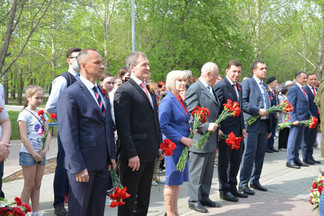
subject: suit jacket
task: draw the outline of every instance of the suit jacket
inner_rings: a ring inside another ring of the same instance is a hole
[[[179,101],[173,93],[169,91],[165,97],[162,100],[159,106],[159,118],[161,130],[163,134],[163,139],[168,138],[177,145],[176,149],[183,149],[184,145],[179,141],[183,137],[188,137],[190,132],[189,117],[183,108]]]
[[[240,86],[240,84],[236,83],[236,87],[238,91],[239,96],[239,100],[233,87],[230,83],[227,78],[224,78],[224,79],[217,83],[214,89],[217,97],[219,100],[220,104],[224,104],[227,103],[227,99],[231,99],[234,103],[235,101],[239,102],[240,107],[241,111],[240,115],[236,117],[230,117],[221,122],[221,128],[220,128],[223,132],[223,133],[228,135],[231,131],[232,133],[233,131],[236,136],[240,136],[242,135],[242,131],[245,127],[244,128],[244,123],[242,105],[242,90]],[[219,114],[224,110],[224,106],[221,106],[220,111],[219,109]]]
[[[288,101],[291,105],[293,108],[293,110],[289,113],[290,115],[289,122],[293,122],[297,120],[301,121],[302,120],[308,120],[311,115],[312,115],[310,111],[309,110],[309,97],[307,100],[303,92],[300,87],[296,84],[290,88],[288,92]]]
[[[209,109],[210,115],[207,119],[206,123],[199,125],[198,131],[195,135],[193,139],[195,141],[200,139],[202,135],[208,131],[208,127],[210,123],[214,123],[217,119],[220,107],[220,104],[217,98],[209,92],[209,91],[203,84],[200,80],[199,80],[192,84],[189,88],[186,93],[186,97],[185,99],[190,115],[190,122],[192,126],[194,118],[191,115],[192,112],[196,106],[204,107]],[[217,130],[214,132],[212,132],[208,140],[204,145],[204,147],[197,149],[194,144],[189,150],[193,152],[200,153],[207,153],[212,152],[216,150],[217,143],[218,141]]]
[[[258,115],[258,112],[260,108],[264,108],[264,101],[259,85],[254,78],[254,77],[251,78],[243,80],[242,85],[242,105],[244,113],[244,120],[246,121],[250,116],[254,116]],[[260,119],[251,125],[247,125],[247,132],[256,131],[260,130],[259,129],[260,123]],[[265,91],[266,102],[267,108],[271,107],[269,91]],[[271,123],[272,122],[268,121],[268,131],[270,134],[271,130]],[[266,85],[264,84],[265,89],[267,89]],[[269,118],[269,116],[266,117]]]
[[[61,141],[66,155],[65,160],[66,169],[73,174],[81,171],[85,169],[92,170],[96,170],[104,168],[110,161],[110,159],[116,159],[114,140],[114,126],[111,115],[109,98],[104,97],[106,113],[104,117],[103,114],[95,100],[87,88],[80,79],[63,92],[59,98],[57,106],[59,130]]]
[[[315,102],[314,101],[315,97],[313,93],[311,87],[310,89],[308,85],[306,85],[305,88],[305,90],[307,94],[309,101],[309,109],[313,117],[314,115],[317,119],[319,115],[318,114],[318,108]],[[314,89],[317,91],[317,88]]]
[[[120,148],[121,146],[120,157],[121,160],[127,160],[135,156],[139,156],[141,162],[154,161],[158,156],[158,151],[162,138],[158,117],[158,109],[154,92],[150,92],[154,108],[152,108],[151,103],[142,89],[131,77],[130,79],[119,87],[116,92],[114,98],[114,107],[117,131],[120,141]]]
[[[271,104],[271,106],[275,106],[279,104],[278,102],[278,98],[275,90],[271,90],[273,91],[269,91],[270,98]],[[272,113],[269,115],[273,118],[275,118],[277,114],[277,112],[273,113]]]

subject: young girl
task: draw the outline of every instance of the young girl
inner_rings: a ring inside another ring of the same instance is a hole
[[[43,144],[42,139],[42,135],[44,132],[44,127],[47,131],[47,125],[38,114],[38,107],[43,103],[43,91],[41,87],[37,86],[28,86],[26,90],[26,103],[24,109],[20,113],[17,120],[19,125],[20,134],[22,142],[20,153],[19,163],[22,167],[24,179],[24,187],[22,191],[21,198],[22,202],[29,203],[30,198],[32,205],[32,216],[42,216],[42,214],[38,212],[39,208],[39,201],[41,181],[45,170],[46,158],[45,156],[49,148],[51,136],[49,132],[48,134],[44,150],[42,150]]]

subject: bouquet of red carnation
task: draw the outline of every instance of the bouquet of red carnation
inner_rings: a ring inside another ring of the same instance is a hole
[[[279,105],[273,106],[266,110],[269,113],[267,114],[278,112],[287,113],[292,111],[293,109],[293,108],[290,103],[286,100],[283,100]],[[260,115],[256,115],[258,116],[251,116],[247,119],[246,124],[250,125],[254,123],[256,120],[260,118]]]
[[[299,121],[299,124],[304,124],[310,128],[312,129],[315,128],[318,122],[318,119],[317,118],[313,116],[313,117],[310,118],[310,120],[305,120]],[[281,130],[289,126],[293,125],[293,123],[291,122],[283,122],[285,123],[280,123],[278,124],[278,128]]]
[[[125,205],[124,199],[125,199],[131,196],[127,192],[127,187],[123,187],[118,176],[113,168],[111,168],[110,171],[111,176],[114,189],[113,193],[109,195],[112,200],[115,200],[111,202],[110,207],[114,208],[115,207],[123,205]]]
[[[323,190],[324,183],[324,179],[323,175],[324,173],[322,172],[318,177],[314,179],[311,190],[309,195],[310,199],[309,201],[312,205],[316,205],[315,206],[313,209],[313,211],[317,209],[318,209],[319,205],[320,197]]]
[[[223,104],[224,108],[224,109],[218,118],[215,122],[215,124],[219,124],[218,125],[224,120],[229,117],[233,116],[234,117],[239,116],[239,115],[241,111],[238,102],[233,102],[232,100],[228,99],[226,104]],[[203,134],[199,140],[195,142],[196,148],[202,148],[208,139],[211,133],[212,132],[208,131],[204,134]]]
[[[50,123],[56,123],[57,115],[53,113],[44,112],[44,110],[39,110],[38,113],[43,122],[43,131],[44,131],[42,135],[42,143],[43,143],[42,147],[42,151],[43,151],[46,145],[46,141],[49,131],[55,126]],[[47,130],[45,130],[45,123],[47,122],[49,125]],[[46,121],[45,116],[49,119]]]
[[[231,146],[232,149],[234,149],[238,150],[240,147],[240,145],[242,137],[236,137],[234,133],[232,132],[227,135],[223,134],[222,134],[220,138],[223,139],[225,139],[225,141],[227,144],[227,145]]]
[[[25,215],[29,212],[31,212],[31,209],[29,205],[25,203],[22,203],[20,198],[19,197],[15,197],[15,201],[11,203],[7,203],[9,202],[5,199],[4,198],[0,198],[0,216],[18,216]]]
[[[166,156],[171,156],[173,153],[173,151],[176,147],[175,143],[173,142],[169,139],[165,139],[164,138],[163,143],[160,144],[160,147],[164,152]]]
[[[192,129],[189,135],[189,138],[192,139],[194,135],[193,136],[193,131],[199,127],[199,126],[207,121],[207,117],[209,116],[209,111],[207,108],[196,106],[193,111],[192,114],[194,121]],[[188,146],[185,146],[180,157],[176,167],[177,172],[178,171],[183,171],[185,168],[186,163],[188,155],[189,150]]]

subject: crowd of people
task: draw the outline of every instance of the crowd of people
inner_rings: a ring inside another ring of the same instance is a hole
[[[232,202],[254,195],[256,190],[264,191],[268,190],[260,181],[265,154],[287,151],[287,168],[297,168],[321,163],[312,156],[318,127],[309,128],[299,122],[314,117],[319,118],[321,97],[317,92],[319,85],[316,74],[301,72],[295,74],[294,80],[280,84],[275,77],[267,77],[267,64],[263,61],[255,61],[252,65],[252,76],[243,78],[240,84],[242,65],[240,61],[232,60],[228,63],[224,77],[220,76],[217,64],[209,61],[202,66],[199,78],[194,78],[190,70],[175,70],[168,73],[165,81],[154,83],[150,80],[150,64],[147,56],[141,52],[133,52],[126,59],[126,66],[120,69],[117,77],[103,72],[104,68],[100,54],[94,49],[71,48],[67,52],[66,59],[69,66],[68,70],[53,80],[48,100],[46,104],[46,110],[57,115],[58,127],[58,142],[57,165],[53,182],[54,196],[53,210],[57,216],[72,215],[104,215],[106,196],[112,189],[112,180],[109,173],[110,169],[117,170],[122,184],[130,195],[123,205],[118,205],[118,216],[146,215],[149,207],[151,187],[156,160],[164,160],[166,179],[163,193],[166,209],[165,215],[178,216],[178,203],[180,187],[184,182],[188,182],[188,207],[198,212],[208,213],[207,207],[221,207],[221,204],[210,199],[210,194],[214,169],[216,160],[218,176],[220,199]],[[23,169],[24,187],[21,195],[22,201],[28,203],[31,199],[33,216],[40,216],[39,207],[39,191],[46,163],[46,154],[49,148],[51,136],[48,128],[46,115],[39,115],[39,107],[43,102],[44,90],[38,86],[29,86],[26,90],[26,103],[18,118],[19,127],[22,143],[18,162]],[[0,142],[0,161],[4,160],[9,154],[11,128],[9,118],[1,99],[0,123],[2,130],[2,136]],[[238,116],[227,118],[219,124],[215,123],[228,100],[238,103],[241,111]],[[191,115],[197,106],[207,108],[209,112],[206,121],[193,131],[194,117]],[[288,113],[268,113],[268,109],[281,103],[287,100],[294,109]],[[232,132],[237,137],[242,137],[240,148],[234,149],[222,138]],[[165,156],[160,146],[164,139],[170,139],[176,146],[171,156]],[[189,148],[188,158],[183,171],[178,171],[177,164],[185,148]],[[195,144],[207,131],[211,134],[200,149]],[[277,124],[288,120],[293,125],[278,132]],[[252,124],[245,124],[249,116],[261,116]],[[278,150],[274,145],[274,140],[278,133]],[[43,132],[47,134],[46,140],[42,139]],[[301,149],[302,160],[298,157]],[[68,202],[68,212],[64,207]]]

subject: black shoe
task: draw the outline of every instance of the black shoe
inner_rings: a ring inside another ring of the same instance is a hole
[[[242,193],[235,189],[233,190],[231,190],[231,194],[237,197],[242,198],[247,198],[248,196],[248,194],[246,194]]]
[[[313,160],[310,159],[306,159],[302,161],[305,163],[311,165],[315,165],[315,161],[314,163]]]
[[[203,213],[207,213],[209,211],[199,202],[193,202],[195,203],[189,202],[189,208],[195,211]]]
[[[240,200],[230,192],[225,192],[221,191],[220,193],[220,197],[221,199],[233,202],[237,202]]]
[[[253,183],[255,184],[250,184],[250,187],[256,189],[257,190],[264,191],[268,191],[268,189],[263,186],[259,183]]]
[[[299,168],[301,167],[297,165],[293,162],[286,162],[286,166],[290,168],[300,169]]]
[[[243,188],[241,187],[240,186],[239,191],[243,192],[244,194],[253,195],[256,193],[247,186],[244,187]]]
[[[321,164],[321,161],[316,160],[313,158],[311,158],[312,161],[317,164]]]
[[[62,205],[57,207],[56,206],[54,213],[58,216],[67,216],[68,214],[68,213],[64,207],[64,205]]]
[[[215,202],[209,199],[207,200],[199,202],[204,206],[211,207],[222,207],[222,204]]]
[[[298,159],[299,160],[296,160],[294,161],[296,165],[301,166],[306,166],[304,167],[309,166],[308,164],[304,163]]]
[[[267,149],[266,152],[268,153],[272,153],[274,152],[270,149]]]
[[[278,152],[280,151],[274,148],[269,149],[274,152]]]

